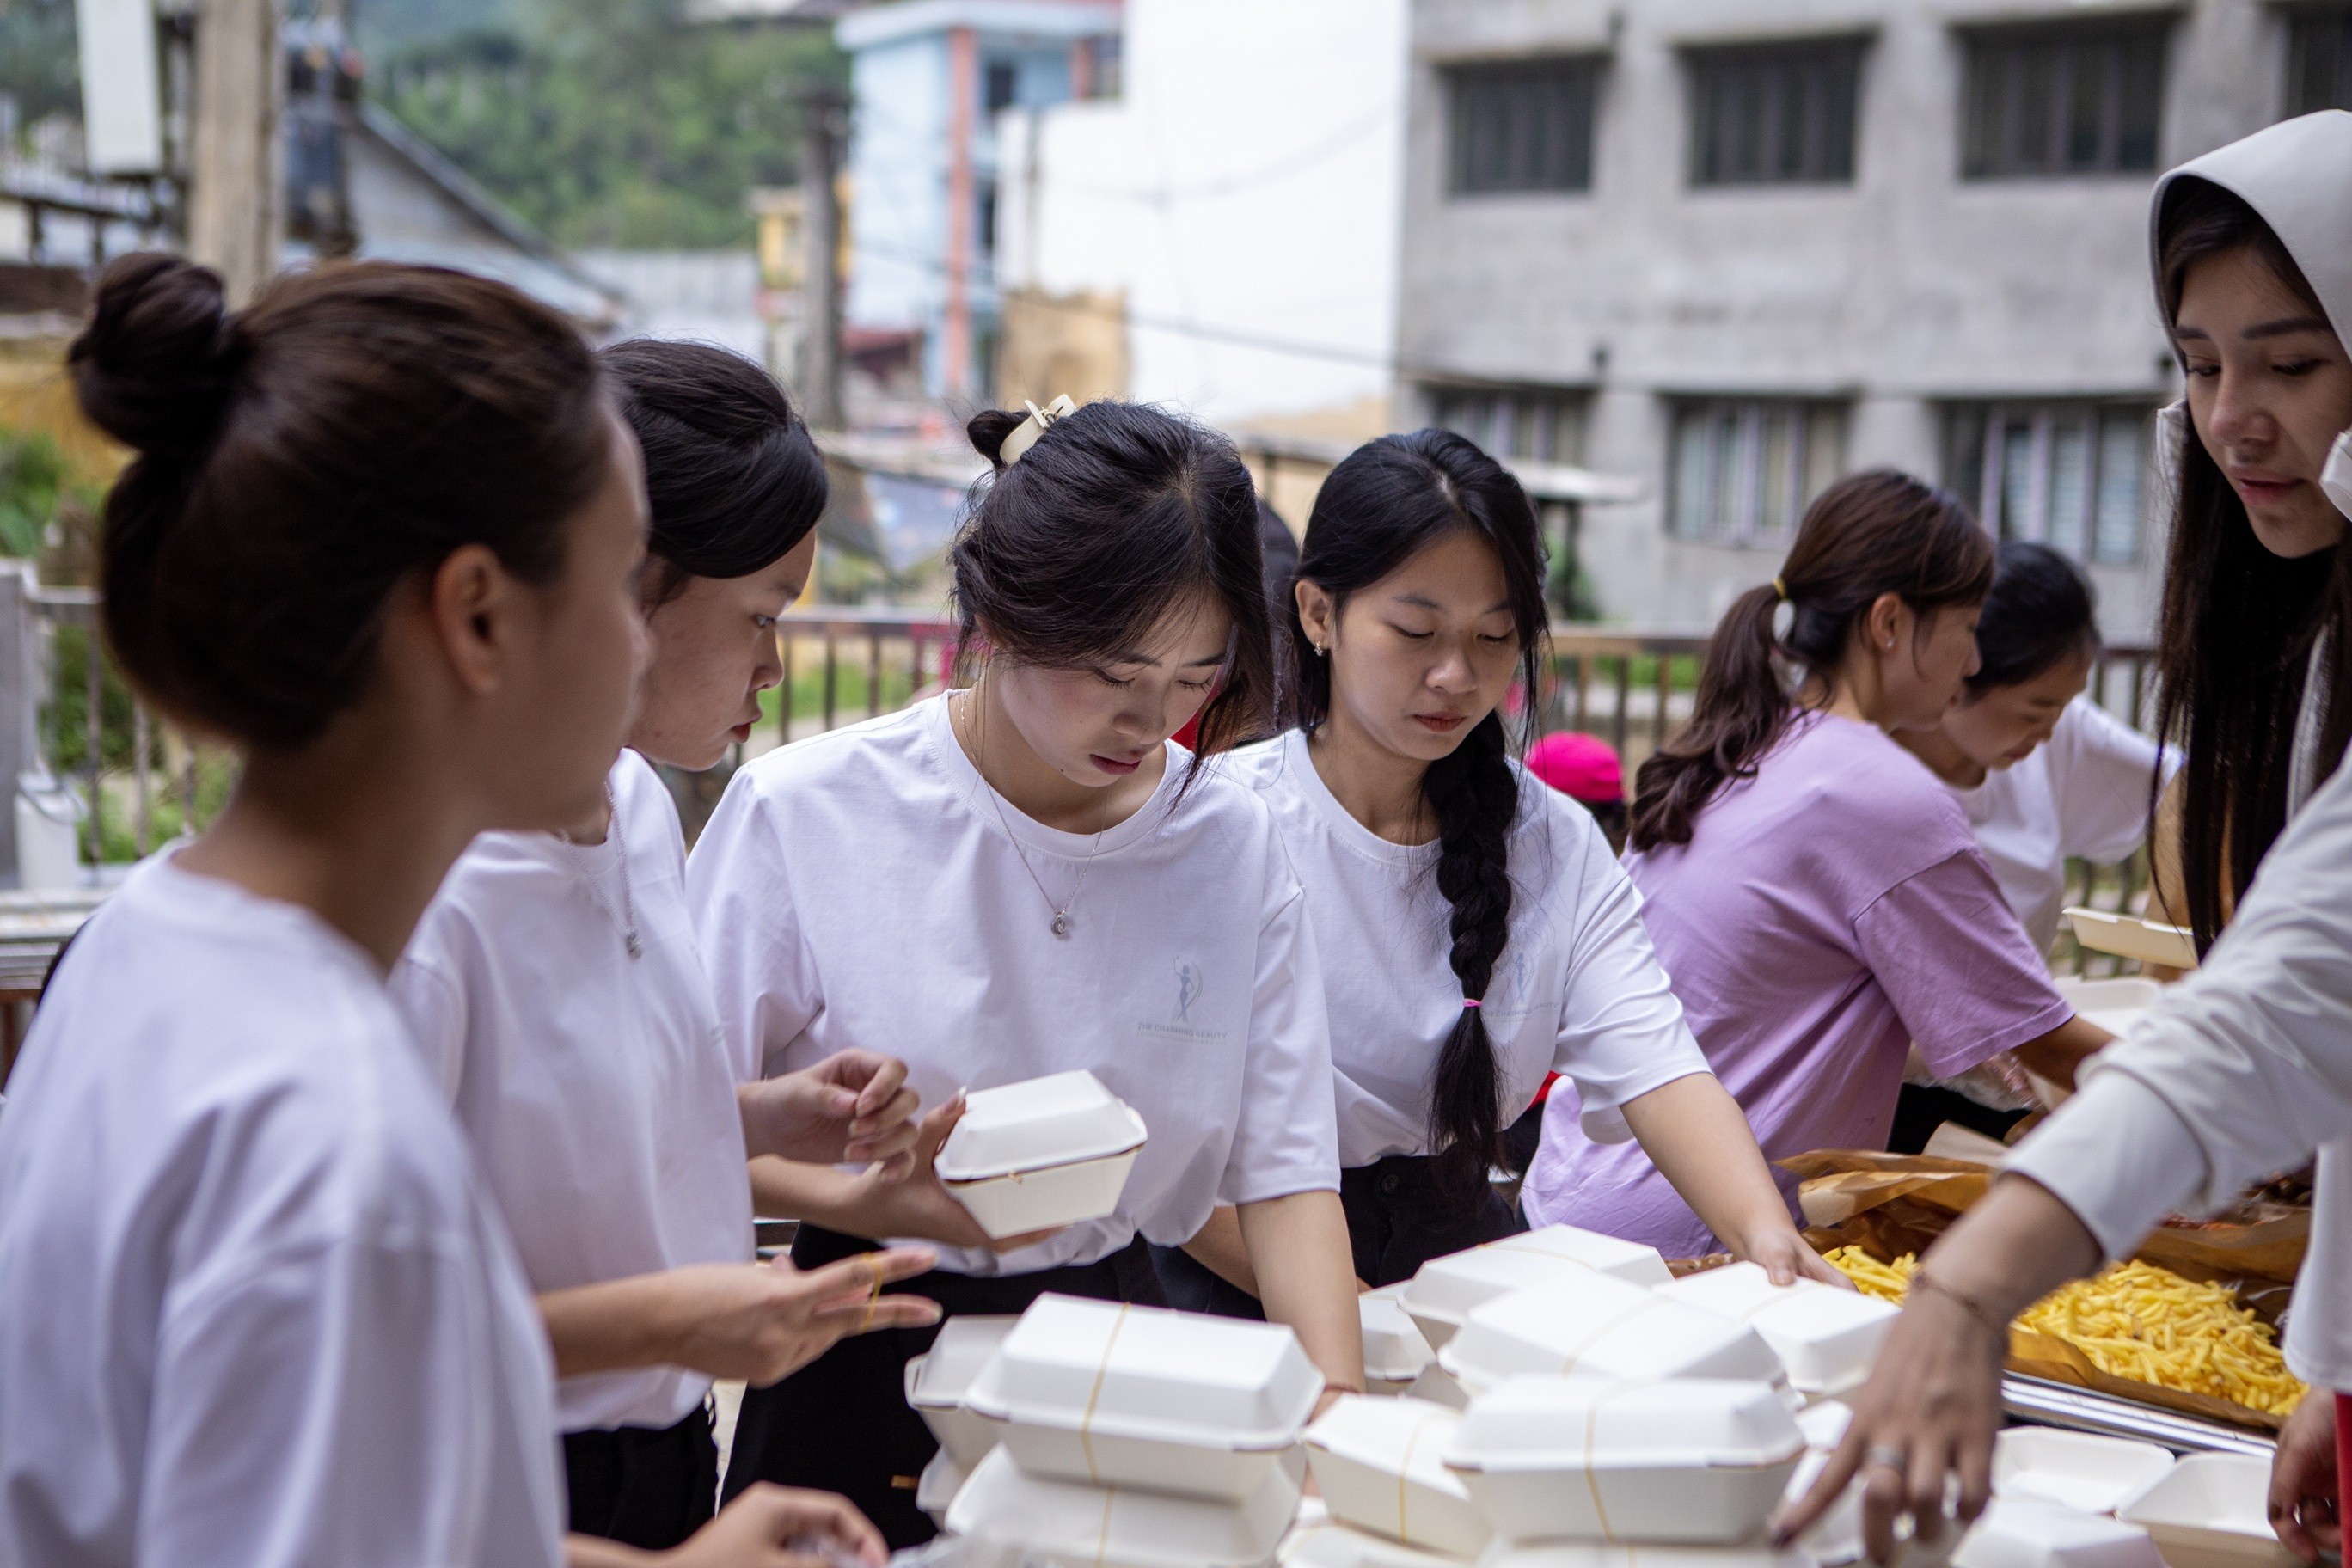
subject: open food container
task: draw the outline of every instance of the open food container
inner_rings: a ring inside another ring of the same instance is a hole
[[[1400,1298],[1404,1309],[1433,1350],[1442,1351],[1474,1308],[1516,1290],[1540,1290],[1556,1298],[1572,1294],[1596,1280],[1606,1279],[1589,1265],[1564,1256],[1491,1245],[1432,1259],[1423,1265]]]
[[[1402,1284],[1359,1295],[1368,1392],[1373,1394],[1403,1394],[1434,1360],[1434,1351],[1401,1303]]]
[[[1474,1398],[1515,1374],[1581,1373],[1628,1381],[1692,1378],[1745,1379],[1785,1387],[1786,1376],[1778,1357],[1750,1326],[1644,1288],[1603,1276],[1591,1276],[1574,1291],[1528,1289],[1497,1298],[1472,1310],[1456,1337],[1439,1351],[1440,1363]]]
[[[1836,1395],[1857,1388],[1866,1379],[1878,1349],[1900,1310],[1894,1304],[1806,1279],[1783,1288],[1773,1285],[1766,1269],[1753,1263],[1743,1262],[1695,1274],[1660,1288],[1659,1294],[1748,1324],[1781,1360],[1791,1387],[1811,1397]]]
[[[1017,1549],[1033,1558],[1067,1568],[1258,1568],[1271,1561],[1298,1506],[1302,1475],[1296,1467],[1271,1466],[1253,1489],[1234,1501],[1210,1501],[1044,1479],[1023,1471],[1007,1447],[989,1455],[956,1495],[948,1513],[948,1531]]]
[[[1286,1454],[1292,1455],[1325,1382],[1287,1327],[1047,1294],[1032,1303],[964,1394],[964,1406],[994,1426],[1000,1441],[1032,1476],[1232,1501],[1252,1498]]]
[[[2191,932],[2180,927],[2115,912],[2074,906],[2063,910],[2082,948],[2179,969],[2197,968],[2199,960]]]
[[[1305,1441],[1310,1468],[1333,1520],[1418,1547],[1467,1559],[1484,1547],[1492,1533],[1486,1520],[1472,1501],[1464,1483],[1440,1462],[1462,1416],[1454,1410],[1418,1400],[1347,1396],[1339,1400],[1307,1429]]]
[[[1792,1415],[1773,1387],[1764,1382],[1706,1380],[1628,1384],[1587,1377],[1514,1377],[1475,1398],[1457,1426],[1444,1458],[1501,1537],[1517,1540],[1586,1539],[1721,1545],[1754,1539],[1780,1500],[1806,1447]]]
[[[1554,1225],[1514,1235],[1489,1245],[1493,1249],[1531,1252],[1584,1264],[1599,1272],[1641,1285],[1664,1286],[1673,1278],[1664,1258],[1655,1247],[1565,1225]]]
[[[1302,1522],[1282,1547],[1278,1559],[1283,1568],[1459,1568],[1459,1559],[1418,1550],[1383,1537],[1329,1521],[1310,1525]]]
[[[1995,1499],[1962,1539],[1951,1558],[1952,1568],[2166,1568],[2147,1531],[2134,1525],[2082,1512],[2035,1499]]]
[[[1476,1568],[1813,1568],[1813,1561],[1799,1549],[1774,1550],[1763,1544],[1727,1547],[1630,1545],[1587,1542],[1511,1543],[1498,1539],[1477,1561]]]
[[[1018,1320],[1014,1315],[977,1315],[949,1318],[941,1326],[929,1352],[906,1363],[905,1382],[908,1405],[919,1413],[955,1465],[968,1471],[996,1445],[996,1430],[985,1420],[961,1408],[962,1395]]]
[[[2153,1485],[2172,1468],[2176,1460],[2168,1450],[2153,1443],[2034,1426],[2021,1426],[2000,1431],[1995,1440],[1991,1484],[1997,1496],[2038,1500],[2092,1514],[2110,1513]]]
[[[2156,981],[2138,977],[2095,979],[2063,976],[2053,979],[2053,989],[2084,1019],[2119,1037],[2162,997],[2163,986]]]
[[[2200,1454],[2188,1456],[2117,1510],[2120,1521],[2146,1529],[2168,1568],[2292,1568],[2300,1562],[2277,1540],[2268,1522],[2266,1511],[2270,1461],[2252,1455]]]
[[[940,1152],[934,1167],[940,1181],[992,1237],[1000,1238],[1111,1215],[1148,1132],[1140,1114],[1112,1095],[1091,1073],[1081,1069],[971,1092],[962,1117]]]

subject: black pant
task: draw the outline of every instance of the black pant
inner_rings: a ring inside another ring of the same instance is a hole
[[[563,1441],[571,1530],[652,1551],[664,1551],[680,1544],[713,1517],[719,1460],[707,1404],[666,1430],[632,1426],[566,1433]]]
[[[878,1331],[842,1341],[818,1360],[774,1385],[745,1393],[723,1492],[730,1499],[758,1479],[845,1495],[874,1522],[895,1550],[929,1542],[937,1530],[914,1503],[917,1480],[939,1446],[904,1395],[904,1364],[930,1349],[938,1327]],[[885,1288],[927,1296],[940,1304],[946,1316],[1018,1313],[1045,1292],[1152,1305],[1166,1305],[1140,1237],[1128,1248],[1096,1263],[1001,1278],[974,1278],[937,1271]],[[874,1244],[803,1224],[793,1244],[793,1262],[807,1269],[876,1248]]]
[[[1429,1259],[1498,1240],[1528,1228],[1521,1215],[1483,1180],[1469,1193],[1452,1193],[1439,1187],[1427,1157],[1397,1155],[1341,1172],[1341,1192],[1357,1278],[1377,1288],[1410,1278]],[[1182,1309],[1235,1317],[1263,1319],[1261,1303],[1178,1249],[1154,1247],[1151,1259],[1170,1300]]]

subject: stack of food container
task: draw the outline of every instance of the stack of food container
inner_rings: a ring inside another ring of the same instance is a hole
[[[1324,1384],[1289,1329],[1277,1326],[1046,1295],[1023,1313],[961,1393],[955,1412],[979,1420],[995,1437],[947,1510],[948,1530],[1017,1549],[1040,1561],[1092,1568],[1255,1568],[1268,1562],[1297,1512],[1305,1469],[1299,1437]]]

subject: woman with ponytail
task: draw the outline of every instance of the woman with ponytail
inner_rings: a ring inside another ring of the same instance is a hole
[[[1995,574],[1993,543],[1955,499],[1897,473],[1873,470],[1839,481],[1811,505],[1777,578],[1737,599],[1715,630],[1688,726],[1639,769],[1627,861],[1651,935],[1709,1062],[1739,1103],[1770,1160],[1821,1148],[1885,1148],[1911,1045],[1939,1077],[1952,1077],[2005,1050],[2059,1083],[2109,1037],[2073,1014],[2011,911],[1956,799],[1890,732],[1937,726],[1979,667],[1975,626]],[[1676,1257],[1711,1249],[1710,1228],[1638,1152],[1593,1142],[1579,1126],[1576,1096],[1553,1094],[1526,1200],[1529,1214],[1648,1242]],[[1795,1179],[1780,1176],[1793,1214]]]
[[[1546,626],[1537,519],[1518,481],[1475,446],[1453,433],[1430,430],[1377,439],[1348,457],[1324,482],[1312,513],[1290,604],[1285,733],[1236,752],[1234,764],[1269,808],[1304,886],[1330,1010],[1344,1204],[1359,1279],[1375,1287],[1409,1278],[1423,1261],[1525,1228],[1488,1182],[1502,1134],[1556,1070],[1578,1084],[1596,1138],[1637,1138],[1735,1250],[1787,1280],[1801,1271],[1832,1278],[1800,1238],[1733,1101],[1709,1073],[1640,925],[1638,899],[1588,812],[1525,773],[1504,710],[1515,689],[1535,690]],[[1254,1284],[1223,1220],[1192,1244],[1191,1258],[1244,1290]],[[1163,1256],[1171,1280],[1200,1273]]]

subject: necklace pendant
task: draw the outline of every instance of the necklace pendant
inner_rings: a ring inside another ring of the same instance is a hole
[[[1051,923],[1052,933],[1057,937],[1066,939],[1069,933],[1070,925],[1066,910],[1055,913]]]
[[[628,956],[633,960],[641,958],[644,950],[642,941],[638,932],[633,929],[625,931],[625,944]]]

